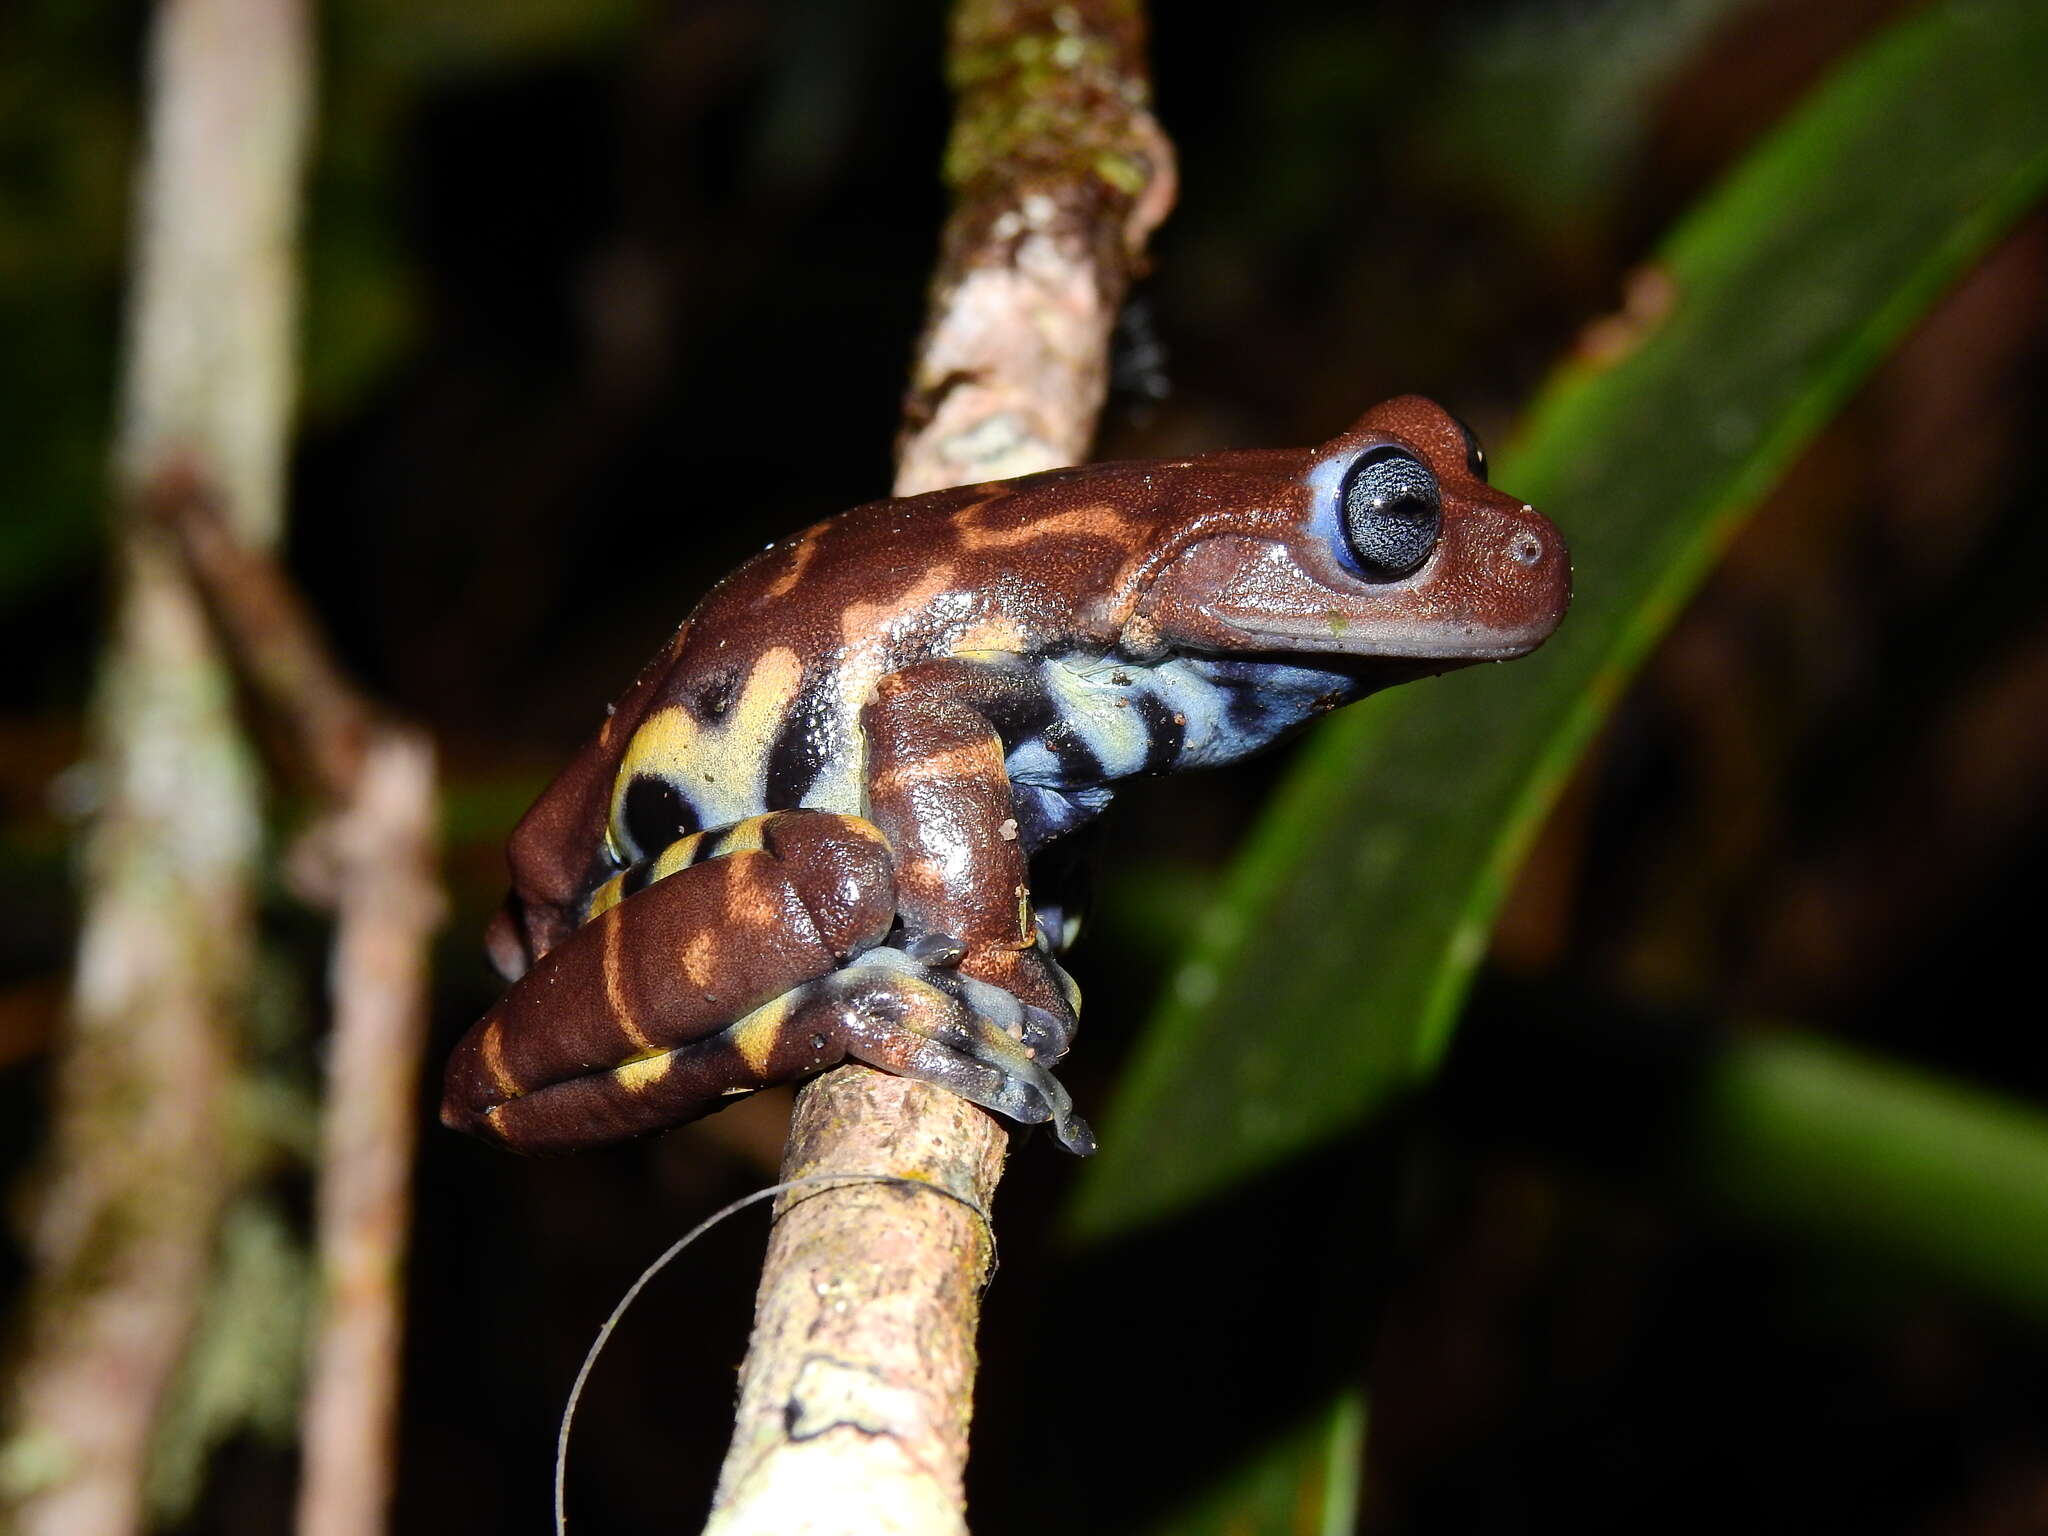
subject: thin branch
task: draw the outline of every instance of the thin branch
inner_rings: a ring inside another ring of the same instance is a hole
[[[897,495],[1060,467],[1086,458],[1107,387],[1110,336],[1147,242],[1172,205],[1177,184],[1171,145],[1148,110],[1143,7],[1137,0],[961,0],[954,13],[947,67],[958,105],[945,170],[953,198],[897,446]]]
[[[383,1529],[390,1492],[403,1311],[403,1274],[429,974],[429,942],[443,905],[436,877],[436,799],[433,748],[423,733],[385,719],[342,673],[284,571],[268,553],[237,542],[218,509],[192,484],[165,486],[150,510],[175,537],[258,717],[327,803],[289,856],[299,894],[338,913],[330,985],[334,1006],[315,1223],[323,1292],[305,1401],[298,1529],[306,1536],[373,1536]]]
[[[431,935],[444,910],[436,875],[436,790],[433,748],[422,732],[381,724],[369,736],[350,795],[307,840],[338,916],[330,982],[335,1011],[329,1053],[316,1228],[323,1294],[305,1402],[298,1528],[302,1536],[374,1536],[384,1530],[391,1491],[403,1324],[404,1270],[419,1115],[418,1082],[425,1042]]]
[[[239,539],[220,505],[195,476],[175,472],[159,477],[143,510],[172,536],[238,678],[251,697],[257,722],[322,797],[335,804],[350,799],[360,780],[367,743],[378,723],[377,712],[340,670],[288,576],[269,551]]]
[[[146,160],[138,181],[136,251],[121,429],[113,634],[93,714],[92,763],[100,804],[85,844],[86,893],[71,1019],[56,1064],[49,1168],[29,1239],[34,1267],[0,1470],[9,1528],[33,1536],[121,1536],[141,1528],[153,1430],[200,1305],[232,1172],[228,1114],[236,1019],[253,956],[251,893],[259,827],[254,778],[206,620],[161,536],[134,514],[169,473],[198,481],[244,539],[267,541],[277,530],[293,323],[291,252],[307,96],[307,23],[297,0],[165,0],[152,33]]]
[[[956,8],[948,57],[959,104],[946,170],[955,195],[899,443],[898,494],[1055,467],[1085,457],[1106,387],[1110,332],[1145,242],[1173,200],[1171,149],[1146,108],[1142,8],[1132,0],[1071,3],[965,0]],[[715,1536],[960,1531],[980,1292],[990,1258],[980,1226],[954,1203],[862,1185],[786,1200],[764,1267],[736,1427],[708,1529]],[[845,1066],[798,1094],[783,1177],[828,1170],[903,1173],[939,1184],[987,1209],[1001,1172],[1008,1134],[998,1120],[939,1089]]]

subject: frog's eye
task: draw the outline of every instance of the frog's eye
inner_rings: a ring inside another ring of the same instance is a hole
[[[1454,414],[1450,418],[1458,429],[1465,444],[1467,469],[1473,478],[1483,483],[1487,482],[1487,464],[1485,452],[1476,434],[1468,424]]]
[[[1441,496],[1436,478],[1418,458],[1402,448],[1386,446],[1365,452],[1354,462],[1343,481],[1342,500],[1346,536],[1351,552],[1369,580],[1393,580],[1410,574],[1427,559],[1437,540],[1441,524]]]

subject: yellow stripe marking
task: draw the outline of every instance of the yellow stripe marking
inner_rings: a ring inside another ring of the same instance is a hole
[[[785,597],[801,580],[809,565],[817,554],[821,536],[829,526],[828,521],[818,523],[800,532],[788,558],[788,564],[780,577],[767,588],[764,595],[769,598]]]
[[[870,793],[891,794],[908,785],[958,777],[985,779],[994,782],[1006,782],[1003,753],[999,742],[989,739],[956,746],[932,753],[905,764],[884,769],[873,776],[870,782]]]
[[[612,1071],[610,1075],[619,1086],[632,1093],[641,1093],[662,1081],[673,1065],[674,1052],[663,1052],[626,1063]]]
[[[593,921],[618,905],[623,899],[623,874],[614,876],[599,887],[590,900],[585,922]]]
[[[969,627],[952,642],[949,653],[961,658],[988,657],[1009,657],[1028,653],[1032,648],[1030,640],[1024,630],[1008,619],[993,618]]]
[[[503,1056],[503,1021],[493,1018],[485,1027],[480,1039],[480,1055],[498,1093],[508,1100],[519,1095],[524,1091],[505,1063]]]
[[[851,602],[843,611],[841,622],[842,638],[850,654],[886,646],[906,620],[920,619],[936,599],[956,590],[955,569],[951,564],[939,564],[898,594],[877,602]]]
[[[640,1050],[656,1050],[661,1048],[637,1025],[623,989],[623,968],[625,961],[623,949],[623,922],[615,920],[606,925],[603,937],[602,971],[607,1003],[610,1007],[614,1020],[624,1037]]]
[[[715,932],[707,930],[699,933],[687,943],[678,960],[685,980],[692,988],[703,989],[715,975],[717,942]]]
[[[1126,516],[1109,504],[1079,508],[1050,517],[1031,520],[1010,528],[958,527],[960,546],[971,551],[1006,548],[1033,543],[1040,539],[1071,540],[1077,538],[1097,538],[1122,544],[1126,543],[1140,520]]]
[[[697,854],[703,839],[703,834],[694,834],[670,845],[657,856],[650,870],[648,884],[668,877],[697,862]]]
[[[802,989],[792,989],[746,1015],[728,1030],[728,1038],[751,1069],[757,1073],[765,1073],[780,1035],[801,997]]]

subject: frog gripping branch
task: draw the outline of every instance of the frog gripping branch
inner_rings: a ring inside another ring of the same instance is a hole
[[[1048,1069],[1072,1044],[1080,995],[1059,963],[1073,926],[1032,900],[1031,856],[1103,810],[1122,779],[1236,761],[1335,707],[1392,684],[1530,652],[1554,630],[1569,601],[1569,558],[1558,532],[1532,508],[1491,488],[1472,434],[1430,401],[1388,401],[1322,447],[1080,467],[863,506],[774,544],[715,587],[523,820],[511,842],[513,888],[488,945],[512,989],[459,1043],[448,1071],[443,1121],[524,1152],[572,1151],[670,1127],[850,1058],[936,1084],[1026,1124],[1049,1121],[1070,1151],[1090,1152],[1094,1140]]]

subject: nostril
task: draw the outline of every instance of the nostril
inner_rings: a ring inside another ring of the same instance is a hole
[[[1545,552],[1543,542],[1535,532],[1525,531],[1516,535],[1509,544],[1508,555],[1517,563],[1524,566],[1533,566],[1541,560]]]

